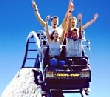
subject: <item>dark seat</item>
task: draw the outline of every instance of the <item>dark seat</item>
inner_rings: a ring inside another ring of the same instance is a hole
[[[88,57],[66,57],[66,63],[71,69],[71,65],[72,66],[76,67],[74,66],[80,67],[84,67],[82,68],[87,67],[88,63]]]
[[[49,65],[49,47],[48,45],[44,53],[44,59],[43,60],[44,68],[47,66],[45,65]]]

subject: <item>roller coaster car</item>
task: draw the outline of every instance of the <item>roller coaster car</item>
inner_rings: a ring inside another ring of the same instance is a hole
[[[56,69],[51,69],[51,66],[47,66],[45,69],[45,78],[46,86],[51,89],[59,89],[64,90],[75,89],[88,88],[89,86],[89,82],[91,82],[91,71],[89,67],[89,64],[85,64],[81,63],[83,64],[68,64],[64,66],[59,66],[53,67]],[[65,58],[71,60],[72,62],[70,63],[73,63],[73,60],[79,60],[81,57],[74,57],[76,58],[72,57],[74,58],[70,57],[72,58],[68,57],[70,58]],[[84,58],[88,59],[88,57],[83,57]]]
[[[42,46],[41,46],[43,50],[46,47],[47,50],[45,52],[47,53],[45,54],[43,59],[46,58],[45,60],[47,61],[42,60],[44,61],[42,62],[44,67],[43,69],[44,73],[43,73],[45,84],[46,82],[46,87],[48,87],[50,89],[62,89],[60,90],[78,89],[89,88],[89,82],[91,82],[91,71],[89,61],[89,57],[85,56],[81,57],[64,57],[65,49],[65,45],[61,46],[62,50],[60,58],[61,59],[65,60],[66,64],[67,65],[62,66],[58,65],[54,67],[56,69],[52,69],[51,65],[50,65],[48,60],[49,60],[50,57],[48,55],[48,53],[47,55],[49,49],[48,48],[48,44],[46,40],[47,39],[38,38],[42,40]],[[83,46],[89,47],[91,45],[84,44]],[[89,43],[89,41],[86,42]],[[84,53],[83,51],[82,53]],[[69,59],[69,63],[68,61]]]
[[[83,57],[64,57],[65,51],[65,46],[62,46],[62,50],[60,58],[61,59],[65,60],[66,64],[67,65],[62,66],[58,65],[54,67],[55,69],[52,68],[48,61],[50,57],[49,58],[48,53],[47,55],[49,49],[48,48],[48,43],[46,38],[46,34],[45,36],[44,31],[38,31],[39,33],[34,32],[32,31],[29,35],[27,39],[26,46],[26,51],[22,67],[20,68],[25,68],[26,60],[35,60],[35,63],[34,68],[38,68],[40,71],[40,77],[36,78],[40,81],[41,81],[42,90],[48,92],[48,90],[55,89],[63,91],[64,90],[75,90],[77,89],[81,91],[82,95],[84,94],[84,95],[86,94],[82,92],[84,88],[85,89],[89,88],[89,85],[91,81],[91,71],[89,61],[89,56],[91,55],[85,56],[83,51]],[[29,58],[28,55],[29,52],[34,52],[34,55],[36,53],[37,57],[38,58]],[[87,47],[89,52],[90,50],[90,43],[87,39],[87,44],[83,44],[83,48]],[[31,49],[29,48],[29,44],[33,45],[34,44],[36,45],[36,49]],[[34,39],[35,42],[31,41],[31,39]],[[86,96],[81,96],[84,97]],[[87,51],[86,49],[85,51]],[[39,52],[35,52],[37,51]],[[51,97],[50,95],[49,97]],[[52,97],[54,97],[53,95]],[[47,61],[44,61],[45,60]]]

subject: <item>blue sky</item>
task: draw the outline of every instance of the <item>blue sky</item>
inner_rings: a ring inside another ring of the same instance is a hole
[[[9,83],[20,68],[22,64],[25,51],[25,45],[26,39],[29,33],[34,30],[35,31],[42,30],[43,28],[42,27],[37,20],[34,14],[34,11],[32,7],[31,0],[1,0],[0,3],[0,95],[2,92]],[[74,3],[75,9],[73,13],[74,16],[77,16],[78,13],[82,13],[83,17],[82,24],[84,24],[88,21],[91,20],[96,12],[100,15],[99,16],[96,22],[87,28],[86,29],[86,36],[91,42],[91,56],[90,60],[92,71],[92,77],[91,88],[92,92],[91,92],[89,97],[108,97],[110,96],[109,91],[110,83],[110,61],[109,63],[110,58],[109,55],[110,45],[109,40],[110,42],[110,33],[109,29],[110,23],[109,19],[110,15],[109,6],[109,0],[74,0]],[[52,15],[50,16],[57,15],[60,19],[59,23],[60,25],[67,9],[68,1],[69,0],[36,0],[40,14],[43,19],[49,14]],[[66,96],[69,97],[73,97],[70,95]],[[76,97],[80,97],[79,95]]]

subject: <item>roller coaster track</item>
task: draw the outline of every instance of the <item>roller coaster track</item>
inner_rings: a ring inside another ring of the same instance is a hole
[[[27,59],[28,60],[34,60],[35,62],[33,68],[40,68],[39,55],[40,50],[39,47],[40,49],[40,44],[38,40],[39,40],[37,36],[37,33],[33,31],[28,35],[26,42],[25,53],[25,54],[22,66],[21,68],[32,68],[30,67],[25,67]],[[31,51],[32,52],[37,55],[35,56],[37,57],[28,57],[28,55]],[[29,45],[34,45],[37,47],[33,49],[31,48],[29,48]]]

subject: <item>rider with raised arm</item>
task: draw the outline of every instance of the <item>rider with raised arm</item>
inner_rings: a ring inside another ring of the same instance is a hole
[[[78,14],[78,24],[79,28],[77,29],[78,28],[71,29],[71,24],[70,23],[72,18],[68,18],[68,22],[67,20],[68,24],[68,34],[66,38],[67,43],[66,46],[66,57],[81,57],[79,59],[75,58],[73,61],[75,62],[73,63],[77,65],[78,64],[82,65],[80,64],[86,64],[88,68],[90,68],[87,64],[87,60],[86,59],[82,57],[82,40],[83,42],[82,35],[82,14]],[[87,95],[90,91],[90,88],[85,88],[86,92]],[[68,62],[70,66],[71,63],[70,61],[72,60],[67,60],[67,64]]]
[[[58,25],[58,17],[57,16],[53,16],[51,19],[51,25],[52,26],[48,25],[49,34],[50,34],[55,30],[57,30],[60,36],[62,32],[66,22],[66,20],[68,13],[73,11],[74,10],[74,6],[72,2],[73,1],[70,1],[68,6],[68,10],[67,11],[64,19],[63,20],[62,24],[59,26]],[[32,0],[32,5],[34,9],[35,14],[37,18],[37,19],[44,28],[45,30],[46,23],[41,17],[39,12],[38,9],[37,5],[34,0],[33,2]]]
[[[79,28],[79,30],[76,29],[78,28],[73,28],[75,29],[71,30],[71,26],[70,23],[71,19],[69,16],[68,21],[68,26],[69,24],[68,29],[68,35],[66,39],[67,40],[66,49],[67,54],[65,55],[68,57],[81,57],[82,55],[82,34],[81,30],[82,32],[81,22],[82,18],[82,14],[78,14]]]
[[[83,25],[82,26],[82,30],[84,30],[85,29],[96,21],[98,17],[98,13],[95,13],[94,16],[94,18],[90,20],[90,21]],[[71,21],[70,24],[71,22],[71,26],[72,30],[74,27],[75,29],[77,25],[77,21],[76,17],[72,17]]]
[[[48,27],[48,21],[49,17],[47,15],[46,20],[46,35],[48,40],[49,48],[49,57],[50,57],[49,61],[51,66],[56,66],[57,64],[61,65],[65,65],[65,61],[64,60],[60,60],[60,46],[63,42],[65,35],[65,27],[62,34],[59,40],[59,35],[57,31],[58,30],[54,30],[51,34],[49,34]]]
[[[82,31],[84,31],[89,26],[92,24],[96,21],[99,15],[98,15],[98,13],[95,13],[93,19],[90,20],[91,20],[84,24],[84,25],[82,25]],[[74,16],[72,17],[70,22],[71,23],[71,31],[72,29],[77,28],[77,18],[75,17]],[[70,12],[70,15],[72,15],[72,12]],[[84,36],[83,38],[85,38]],[[82,34],[84,34],[82,33]],[[85,36],[85,35],[84,35]]]
[[[95,17],[88,22],[83,25],[82,26],[82,31],[83,31],[82,35],[83,37],[81,38],[85,39],[85,32],[84,31],[85,29],[96,21],[98,17],[98,13],[95,13],[94,16]],[[71,30],[77,27],[77,18],[76,17],[72,17],[70,22],[71,24]]]
[[[82,58],[82,29],[81,25],[83,24],[81,24],[82,18],[82,14],[78,14],[78,22],[79,30],[76,28],[75,27],[72,31],[71,28],[71,23],[70,25],[71,17],[72,16],[69,17],[67,21],[68,23],[68,36],[66,38],[67,43],[66,44],[66,57],[72,57],[70,58],[75,59],[73,60],[74,64],[79,65],[77,64],[82,64],[83,61],[83,64],[87,64],[87,60],[84,58]],[[67,58],[67,64],[69,65],[73,64],[71,62],[73,61],[70,62]],[[81,57],[79,58],[72,58],[74,57]]]

